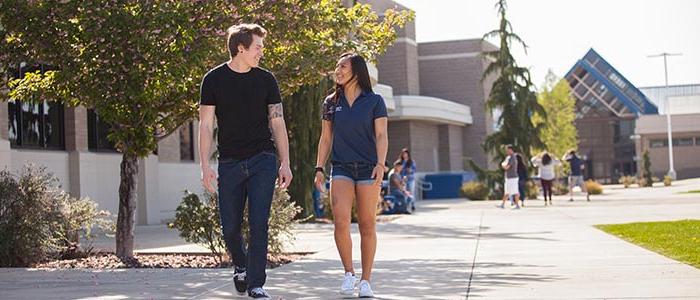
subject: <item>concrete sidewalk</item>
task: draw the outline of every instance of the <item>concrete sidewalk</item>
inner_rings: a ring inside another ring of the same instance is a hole
[[[378,225],[379,245],[373,277],[373,286],[378,299],[700,299],[700,270],[667,258],[609,235],[591,226],[597,224],[700,218],[700,195],[677,193],[700,188],[700,180],[677,181],[672,188],[606,188],[606,195],[594,197],[592,202],[579,201],[569,202],[563,197],[555,197],[553,207],[543,207],[541,201],[528,201],[524,210],[496,209],[494,201],[424,201],[419,203],[419,213],[402,217],[392,222]],[[147,270],[50,270],[0,269],[0,299],[227,299],[240,298],[233,293],[230,270]],[[340,299],[336,291],[342,278],[342,270],[333,241],[331,224],[305,224],[299,226],[294,251],[312,251],[317,252],[293,263],[268,271],[267,288],[276,299]],[[139,228],[139,240],[150,241],[138,248],[148,252],[169,247],[191,247],[180,244],[162,227]],[[354,226],[356,268],[359,274],[359,237]]]

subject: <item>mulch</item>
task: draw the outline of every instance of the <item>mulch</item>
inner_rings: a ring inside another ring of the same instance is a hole
[[[100,269],[150,268],[229,268],[232,266],[225,257],[224,263],[219,263],[214,255],[210,254],[135,254],[134,257],[122,259],[118,257],[113,253],[101,252],[89,254],[87,257],[71,259],[58,259],[50,260],[37,264],[32,267],[37,268],[66,269],[87,269],[91,268]],[[292,262],[312,253],[301,253],[285,253],[278,255],[268,255],[267,268],[272,269]]]

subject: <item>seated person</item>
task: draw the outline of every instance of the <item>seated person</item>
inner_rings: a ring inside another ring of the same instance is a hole
[[[402,162],[398,161],[394,163],[394,169],[389,172],[389,181],[388,194],[392,197],[387,197],[384,201],[388,201],[387,206],[390,208],[384,213],[410,213],[407,209],[407,200],[410,194],[406,189],[401,177]]]

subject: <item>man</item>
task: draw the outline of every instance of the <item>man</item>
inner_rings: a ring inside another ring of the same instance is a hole
[[[505,172],[504,193],[502,203],[499,207],[504,209],[506,200],[512,195],[516,206],[515,209],[520,209],[519,201],[520,197],[518,186],[519,179],[518,175],[517,168],[518,161],[512,145],[505,145],[507,155],[501,165]]]
[[[567,153],[566,153],[562,159],[563,161],[567,161],[570,165],[570,175],[568,178],[568,185],[570,196],[570,202],[573,202],[573,189],[575,186],[579,186],[582,192],[586,193],[586,197],[587,201],[590,201],[590,196],[587,192],[584,181],[582,171],[585,167],[582,160],[577,156],[575,150],[571,150]]]
[[[286,188],[292,179],[289,163],[288,141],[279,88],[274,75],[258,66],[263,54],[263,42],[266,32],[261,26],[253,24],[241,24],[228,28],[228,48],[231,59],[209,71],[202,80],[200,109],[199,148],[202,183],[209,192],[216,192],[212,184],[217,178],[209,164],[215,115],[218,129],[218,199],[223,238],[235,265],[234,282],[237,292],[256,299],[271,299],[263,287],[266,279],[265,268],[267,261],[268,233],[268,221],[276,179],[281,188]],[[241,225],[246,201],[248,201],[248,217],[250,229],[249,245],[246,250],[241,232]]]

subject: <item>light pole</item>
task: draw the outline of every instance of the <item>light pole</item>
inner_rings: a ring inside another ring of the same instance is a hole
[[[669,155],[669,170],[667,175],[673,180],[677,179],[676,178],[676,173],[674,167],[673,155],[672,134],[670,107],[668,89],[668,83],[667,60],[667,56],[679,56],[683,54],[679,53],[667,53],[665,52],[660,54],[647,56],[650,57],[663,57],[664,61],[665,83],[665,109],[667,124],[668,151]]]

